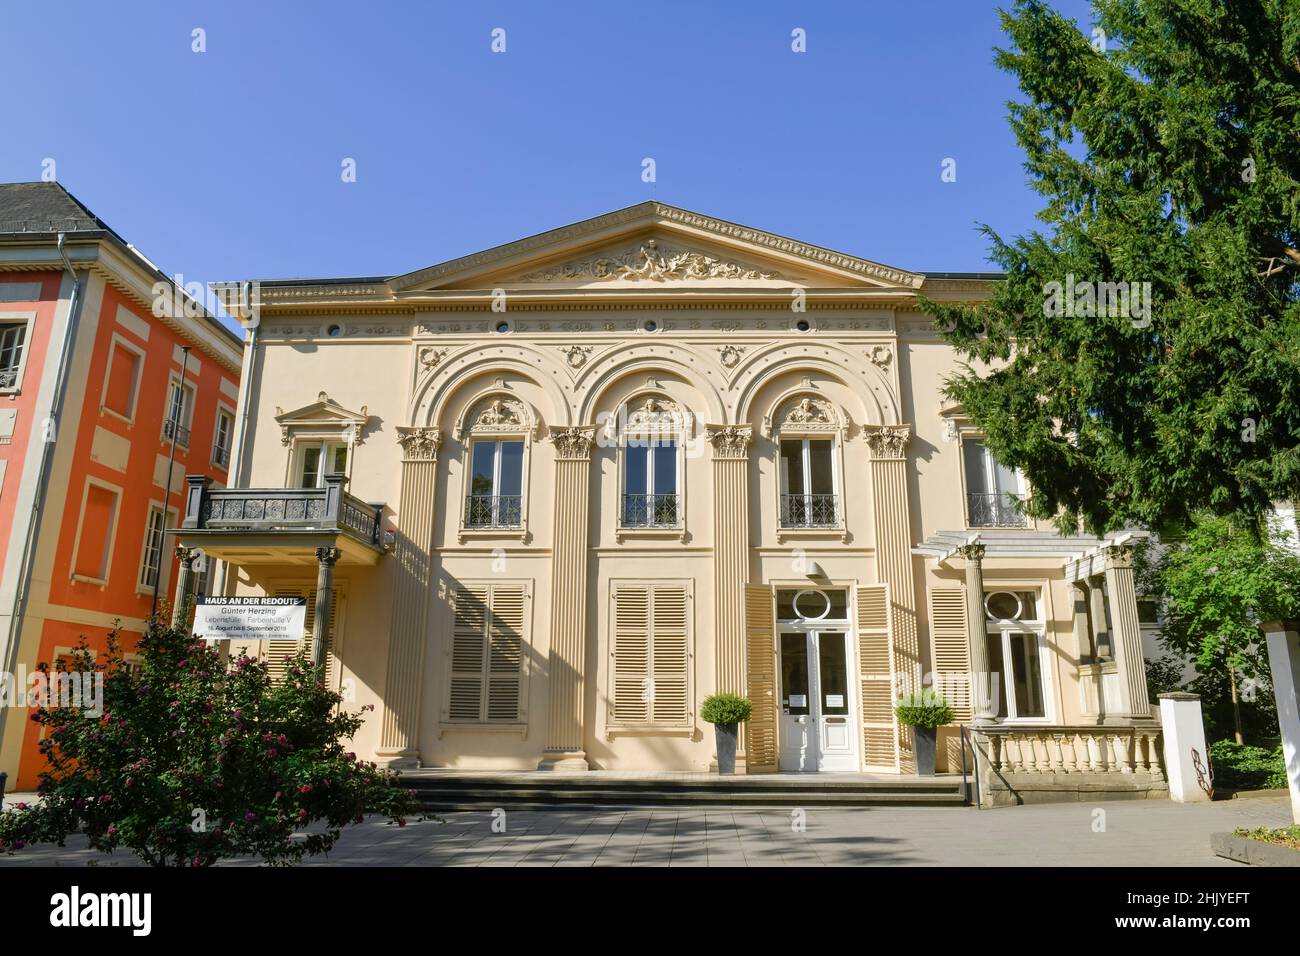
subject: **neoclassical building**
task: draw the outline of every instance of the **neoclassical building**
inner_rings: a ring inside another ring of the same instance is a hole
[[[913,771],[912,736],[892,716],[899,693],[933,683],[954,703],[959,723],[978,722],[993,765],[1009,774],[1102,773],[1159,781],[1156,727],[1144,684],[1140,608],[1125,538],[1063,537],[1024,518],[1016,502],[1033,490],[989,455],[963,409],[944,400],[940,387],[960,361],[916,303],[921,293],[933,300],[977,300],[997,276],[916,272],[887,266],[651,201],[401,276],[261,282],[246,313],[245,392],[231,488],[192,478],[180,542],[224,563],[227,594],[304,595],[329,675],[352,705],[375,704],[358,749],[397,767],[708,770],[714,760],[713,732],[699,717],[700,702],[715,691],[747,694],[755,703],[739,755],[746,771]],[[939,763],[956,760],[956,727],[945,730]],[[293,642],[256,647],[279,667]]]

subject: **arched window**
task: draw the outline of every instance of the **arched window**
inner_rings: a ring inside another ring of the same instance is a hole
[[[478,401],[458,426],[458,437],[462,438],[466,447],[464,503],[462,522],[462,531],[522,530],[525,523],[526,456],[533,421],[524,403],[509,396],[495,395]]]
[[[684,518],[684,500],[683,435],[685,416],[675,401],[655,395],[634,398],[625,405],[620,416],[619,449],[620,492],[618,518],[618,529],[681,529]]]
[[[842,529],[844,520],[841,490],[841,457],[842,421],[831,401],[814,394],[803,393],[787,397],[776,405],[776,413],[767,420],[769,436],[778,444],[778,528],[783,529]]]

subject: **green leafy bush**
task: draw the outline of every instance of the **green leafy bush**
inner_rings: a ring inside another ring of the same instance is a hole
[[[1209,746],[1216,789],[1274,789],[1287,787],[1285,762],[1280,743],[1273,749],[1249,745],[1238,745],[1232,740],[1220,740]]]
[[[920,692],[902,695],[896,704],[895,711],[900,723],[909,726],[932,729],[952,723],[954,719],[954,713],[951,707],[942,696],[933,690],[928,689]]]
[[[342,697],[327,688],[303,652],[289,662],[286,680],[273,683],[264,662],[243,656],[223,661],[216,648],[182,630],[152,626],[139,642],[140,669],[127,670],[116,633],[109,634],[107,659],[100,663],[83,639],[67,670],[103,674],[102,709],[98,713],[54,699],[31,715],[46,731],[40,746],[49,768],[41,774],[39,803],[0,814],[0,850],[19,850],[32,843],[63,844],[69,834],[84,832],[92,849],[110,852],[121,845],[150,865],[208,866],[222,858],[251,855],[273,864],[289,864],[332,848],[345,826],[375,812],[400,825],[419,812],[413,792],[396,787],[393,775],[348,753],[343,742],[361,727],[362,717],[339,709]]]
[[[731,694],[717,694],[706,698],[701,707],[701,718],[710,724],[734,725],[748,720],[752,713],[752,703],[747,697]]]

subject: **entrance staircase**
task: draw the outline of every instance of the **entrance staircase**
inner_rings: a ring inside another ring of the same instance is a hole
[[[401,773],[401,785],[413,789],[426,811],[480,810],[501,807],[529,808],[607,806],[744,806],[748,807],[909,805],[914,806],[961,806],[967,803],[968,786],[961,775],[918,776],[851,773],[720,775],[705,773],[590,771],[585,773],[464,771],[441,769],[423,769]]]

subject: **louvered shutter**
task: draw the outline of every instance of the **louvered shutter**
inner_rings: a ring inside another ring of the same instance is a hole
[[[864,763],[867,770],[885,770],[894,771],[899,769],[898,735],[894,710],[894,681],[892,658],[889,598],[887,585],[860,587],[857,591],[859,659],[863,719]]]
[[[450,646],[449,689],[446,717],[451,720],[502,722],[513,723],[522,719],[524,650],[526,631],[528,594],[526,584],[470,584],[466,583],[454,591],[453,624]]]
[[[285,586],[274,590],[273,597],[305,597],[307,601],[303,635],[297,640],[271,640],[264,643],[263,656],[267,662],[270,675],[273,681],[282,681],[287,675],[288,663],[305,645],[310,651],[310,641],[315,619],[316,588]],[[343,604],[340,587],[335,586],[331,592],[331,626],[327,635],[325,651],[325,682],[327,687],[336,687],[340,665],[337,652],[342,625],[341,608]]]
[[[616,725],[686,726],[691,714],[690,688],[691,624],[690,590],[685,583],[648,585],[615,585],[613,589],[613,637],[610,643],[612,684],[610,723]]]
[[[935,689],[943,695],[952,707],[956,723],[969,723],[972,718],[968,626],[965,592],[963,587],[934,588],[930,593],[930,620],[932,661],[935,678]]]
[[[746,586],[745,593],[748,695],[753,705],[751,719],[744,724],[749,772],[775,772],[777,768],[777,744],[775,624],[772,591],[764,586]]]
[[[619,585],[614,588],[613,605],[614,624],[611,645],[611,665],[613,696],[611,724],[626,725],[647,722],[650,715],[650,660],[651,628],[650,593],[648,587]]]

